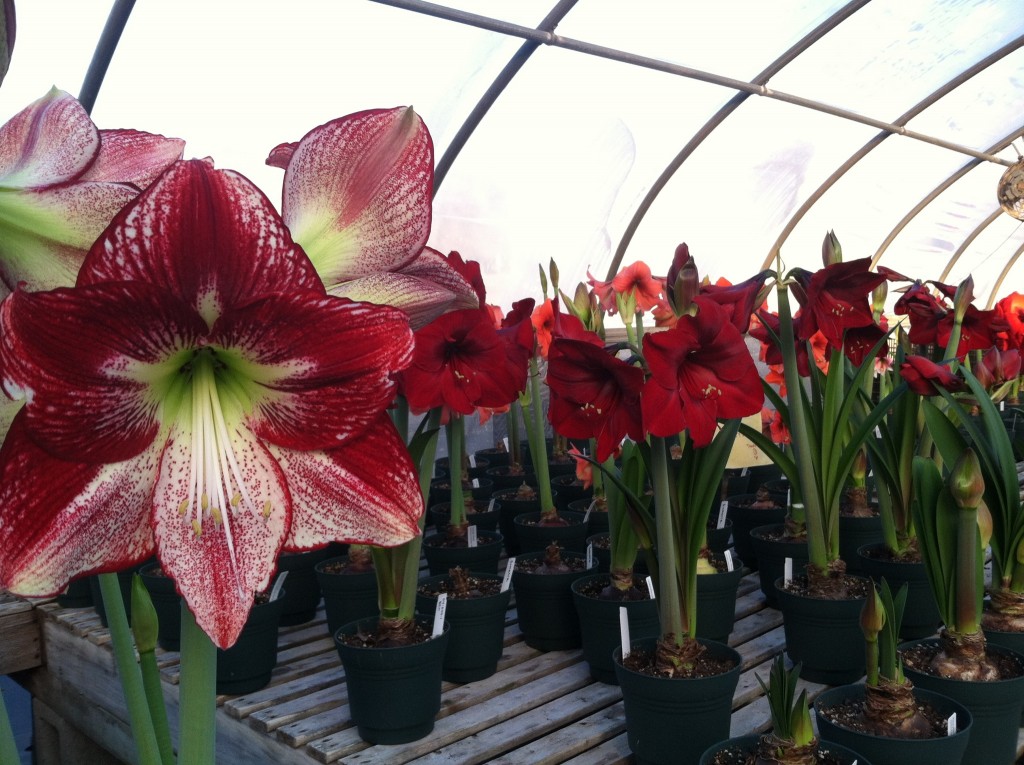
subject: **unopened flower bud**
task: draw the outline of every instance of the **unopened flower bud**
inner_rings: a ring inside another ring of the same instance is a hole
[[[973,301],[974,297],[973,287],[974,285],[972,276],[968,275],[966,279],[960,283],[955,293],[953,301],[954,307],[954,320],[957,324],[962,322],[968,308]]]
[[[977,509],[981,501],[985,487],[977,456],[973,449],[969,448],[959,457],[951,472],[948,481],[950,492],[959,509]]]
[[[884,281],[872,291],[872,316],[877,324],[879,322],[883,314],[888,291],[888,282]]]
[[[993,533],[993,519],[985,501],[981,501],[978,507],[978,515],[977,522],[982,550],[988,547]]]
[[[824,238],[822,245],[822,262],[825,267],[842,262],[842,250],[839,242],[833,231],[829,231]]]
[[[871,593],[866,599],[860,614],[860,626],[866,641],[875,643],[886,622],[886,615],[881,598],[876,588],[872,587]]]
[[[684,243],[679,245],[676,249],[672,265],[669,270],[666,278],[667,296],[669,302],[678,317],[688,313],[692,304],[700,289],[700,279],[696,265],[688,250],[688,246]]]
[[[135,641],[136,647],[140,654],[155,651],[157,645],[158,629],[158,617],[149,594],[140,576],[136,574],[132,576],[131,595],[131,626]]]
[[[553,291],[557,293],[559,286],[559,270],[553,258],[549,261],[549,273]]]

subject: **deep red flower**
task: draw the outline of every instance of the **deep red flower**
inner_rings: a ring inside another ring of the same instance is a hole
[[[794,269],[794,275],[802,290],[793,290],[801,302],[803,319],[796,335],[800,339],[808,339],[817,331],[821,331],[833,347],[842,347],[845,329],[872,325],[874,321],[868,294],[886,279],[885,275],[870,270],[870,258],[862,258],[857,260],[832,264],[810,275],[801,269]]]
[[[1024,354],[1024,294],[1013,292],[1000,300],[996,303],[995,310],[1000,319],[1006,322],[1008,328],[1000,333],[999,346],[1004,350],[1015,348]]]
[[[948,366],[937,364],[926,357],[915,355],[909,355],[901,366],[900,373],[912,391],[923,396],[934,396],[939,394],[938,387],[954,392],[965,389],[965,382],[951,372]]]
[[[593,341],[555,338],[549,350],[547,380],[550,393],[549,419],[555,432],[570,438],[597,438],[597,461],[603,461],[617,449],[623,438],[627,435],[637,441],[644,439],[640,403],[640,392],[644,377],[642,369],[617,358],[603,347],[598,337],[596,345]]]
[[[868,354],[878,341],[887,333],[880,325],[872,324],[847,330],[845,337],[845,343],[842,349],[846,356],[855,367],[859,367],[865,360]],[[888,352],[888,346],[883,344],[875,356],[880,359],[884,359]]]
[[[993,310],[980,310],[971,305],[967,305],[961,325],[960,341],[955,353],[957,358],[963,359],[966,354],[975,350],[983,350],[996,345],[1000,333],[1006,331],[1009,325]],[[936,343],[946,349],[951,338],[954,321],[954,312],[950,311],[938,321],[936,333]]]
[[[521,389],[507,372],[507,356],[506,345],[495,329],[487,311],[479,309],[465,309],[444,314],[415,332],[415,348],[411,365],[402,373],[402,388],[412,410],[420,413],[441,405],[464,415],[471,414],[476,407],[500,407],[512,401]]]
[[[977,378],[986,389],[991,389],[1008,381],[1013,380],[1019,376],[1021,371],[1021,359],[1020,352],[1015,348],[1004,351],[994,346],[985,352],[980,363],[973,370]]]
[[[700,289],[700,294],[709,298],[720,304],[726,312],[730,320],[741,333],[746,333],[750,325],[750,321],[759,294],[766,281],[773,272],[766,270],[738,284],[732,285],[728,284],[702,285]]]
[[[698,309],[696,316],[682,316],[674,329],[644,335],[643,352],[651,375],[641,393],[644,429],[655,436],[671,436],[687,429],[696,447],[706,446],[713,439],[717,420],[743,417],[760,412],[764,398],[758,373],[743,337],[720,306],[709,298],[699,297],[694,300]]]
[[[948,308],[941,303],[923,282],[917,281],[907,289],[894,305],[894,314],[899,315],[908,315],[910,322],[908,338],[911,343],[917,345],[929,345],[938,342],[938,324],[948,312]]]

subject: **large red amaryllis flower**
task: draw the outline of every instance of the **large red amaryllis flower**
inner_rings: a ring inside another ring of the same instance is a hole
[[[525,386],[526,370],[523,363],[521,371],[510,362],[510,350],[506,341],[497,333],[488,309],[465,309],[444,314],[416,332],[415,348],[411,365],[402,373],[402,389],[413,411],[420,413],[441,405],[463,415],[472,413],[476,407],[500,407],[512,401]]]
[[[627,435],[636,441],[643,441],[644,435],[640,404],[640,391],[645,377],[642,369],[617,358],[604,348],[600,337],[594,333],[586,333],[587,337],[580,339],[555,338],[551,344],[548,356],[547,382],[550,392],[549,419],[555,432],[570,438],[597,438],[597,459],[602,462],[612,454]]]
[[[0,452],[0,585],[27,596],[55,594],[77,575],[122,569],[156,553],[203,629],[221,647],[232,645],[243,627],[256,593],[268,586],[279,552],[312,549],[334,540],[396,545],[416,535],[422,504],[411,459],[384,411],[395,391],[392,375],[409,363],[413,336],[401,311],[329,296],[302,250],[294,244],[270,202],[244,177],[195,161],[178,163],[117,217],[87,255],[75,288],[31,293],[18,289],[0,305],[4,389],[26,401]]]
[[[760,412],[764,398],[759,376],[743,337],[720,306],[709,298],[699,296],[694,301],[698,309],[696,316],[682,316],[674,329],[644,335],[643,352],[651,375],[645,384],[641,395],[644,429],[653,435],[667,437],[688,430],[695,446],[704,447],[712,441],[718,419],[740,418]]]
[[[415,329],[423,326],[445,311],[474,307],[479,304],[472,286],[441,254],[425,246],[430,231],[433,178],[433,148],[430,135],[419,116],[409,107],[374,109],[351,114],[314,128],[297,143],[281,144],[272,151],[266,163],[285,169],[282,214],[292,236],[306,251],[331,294],[399,307],[408,314]]]
[[[806,340],[820,330],[834,348],[843,346],[843,336],[846,329],[869,326],[875,322],[867,295],[887,278],[884,274],[870,271],[870,259],[864,258],[853,261],[834,263],[812,274],[796,268],[792,272],[796,280],[794,291],[802,306],[798,339]]]

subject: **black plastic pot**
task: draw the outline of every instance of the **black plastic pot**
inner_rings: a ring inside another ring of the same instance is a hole
[[[711,574],[700,574],[697,578],[697,624],[696,633],[697,637],[727,643],[728,637],[732,630],[735,618],[737,591],[744,572],[740,567],[732,571],[728,571]]]
[[[898,592],[904,583],[908,585],[908,591],[900,635],[903,640],[912,640],[934,635],[941,621],[934,595],[923,562],[907,562],[885,559],[884,554],[887,548],[881,542],[861,546],[858,550],[862,574],[878,582],[884,577],[894,592]]]
[[[551,479],[551,486],[557,497],[556,506],[559,511],[569,511],[571,503],[583,500],[591,500],[593,496],[593,487],[584,488],[583,483],[577,479],[574,472],[556,476]]]
[[[446,575],[449,569],[458,566],[471,571],[478,571],[492,574],[496,572],[503,545],[503,538],[500,533],[480,531],[478,535],[478,545],[474,547],[443,547],[446,534],[433,534],[425,537],[422,548],[431,576]]]
[[[914,689],[915,697],[920,701],[927,702],[940,715],[948,719],[955,712],[957,730],[953,735],[926,739],[908,739],[884,737],[843,728],[821,714],[820,710],[849,703],[863,703],[865,696],[865,685],[857,684],[841,686],[823,691],[814,702],[819,733],[822,740],[842,745],[871,760],[874,765],[935,765],[939,763],[954,765],[961,763],[968,745],[972,720],[970,712],[961,704],[941,694],[919,688]]]
[[[729,546],[732,534],[733,525],[731,520],[726,518],[723,527],[718,527],[715,520],[707,526],[706,534],[707,545],[712,552],[720,554],[724,552]],[[734,561],[738,566],[742,565],[741,560]]]
[[[66,589],[57,599],[58,604],[64,608],[80,608],[93,606],[92,593],[90,581],[91,577],[86,577],[71,581]]]
[[[793,561],[792,572],[793,576],[801,576],[808,561],[807,541],[791,541],[777,537],[785,530],[784,524],[779,523],[755,528],[750,531],[750,538],[759,566],[758,571],[761,590],[765,597],[767,605],[779,609],[779,603],[775,585],[776,580],[784,576],[785,560],[790,557]]]
[[[784,506],[765,508],[752,508],[749,504],[757,500],[755,494],[729,496],[728,518],[733,523],[733,543],[736,551],[745,566],[752,571],[758,569],[758,559],[749,535],[752,529],[764,525],[783,523],[787,511]]]
[[[496,501],[488,500],[473,500],[473,512],[465,514],[468,524],[477,526],[479,530],[497,531],[500,514],[500,504]],[[442,534],[446,531],[450,518],[450,502],[442,502],[430,508],[430,517],[437,533]]]
[[[325,569],[335,563],[347,562],[346,556],[321,561],[314,567],[323,596],[329,632],[332,635],[342,626],[350,622],[377,615],[379,611],[377,578],[374,569],[355,573],[331,573]]]
[[[437,504],[450,502],[451,497],[450,478],[432,480],[429,495],[429,506],[431,507]],[[471,495],[474,500],[485,500],[489,499],[494,490],[494,485],[490,478],[478,478],[473,480],[475,484],[471,483],[464,488],[465,493]]]
[[[883,542],[881,517],[877,513],[868,517],[839,516],[839,549],[840,557],[847,565],[847,573],[853,574],[864,575],[861,560],[857,553],[861,546]]]
[[[588,529],[588,536],[608,532],[610,524],[608,510],[599,510],[596,506],[591,509],[594,499],[591,497],[574,501],[569,503],[568,510],[586,515],[589,508],[591,510],[589,514],[587,523]]]
[[[512,590],[477,598],[447,598],[445,619],[451,629],[443,663],[442,679],[452,682],[463,683],[478,681],[493,675],[502,656],[506,615]],[[425,616],[433,618],[437,605],[436,593],[441,591],[439,585],[449,578],[446,574],[421,581],[416,598],[417,611]],[[500,582],[502,577],[492,573],[472,572],[470,576]]]
[[[504,539],[505,550],[509,556],[518,555],[522,550],[516,531],[514,518],[520,514],[540,511],[540,505],[539,496],[531,499],[522,498],[518,494],[517,489],[511,488],[497,491],[492,495],[500,506],[499,529]]]
[[[316,564],[330,557],[331,553],[327,547],[319,550],[300,553],[284,553],[278,556],[278,572],[286,571],[284,605],[280,620],[281,627],[301,624],[313,620],[321,598],[321,592],[315,571]]]
[[[217,649],[216,690],[217,694],[240,694],[249,693],[264,687],[268,684],[277,661],[278,630],[280,618],[285,606],[283,594],[275,600],[254,606],[236,643],[228,649]]]
[[[714,758],[721,752],[736,750],[741,753],[735,761],[740,762],[746,761],[745,755],[752,755],[755,751],[760,738],[760,734],[749,734],[724,740],[714,744],[704,751],[700,758],[699,765],[710,765],[714,762]],[[820,751],[831,753],[836,757],[839,765],[877,765],[858,752],[833,742],[818,745]],[[938,765],[937,761],[929,765]]]
[[[639,765],[677,765],[681,763],[694,763],[709,746],[729,737],[732,701],[742,668],[742,659],[736,651],[721,643],[700,640],[715,656],[732,658],[736,666],[723,674],[705,678],[660,678],[633,671],[622,666],[621,648],[614,651],[614,665],[623,695],[628,745]],[[632,650],[654,650],[655,639],[632,641]]]
[[[973,716],[973,726],[964,759],[964,763],[1011,763],[1015,761],[1019,726],[1024,702],[1024,675],[1010,679],[992,682],[973,682],[942,678],[905,666],[905,674],[917,688],[931,690],[953,699],[967,708]],[[1000,646],[989,644],[985,650],[990,654],[1006,654],[1014,656],[1024,665],[1024,657]],[[900,644],[900,652],[920,644],[938,644],[938,639],[929,638]]]
[[[349,713],[362,739],[372,744],[402,744],[421,739],[433,730],[435,717],[440,709],[442,668],[451,630],[447,625],[441,635],[418,644],[385,648],[348,645],[342,636],[374,632],[377,624],[376,617],[346,624],[335,633],[335,645],[344,668],[349,702]],[[424,619],[419,622],[424,629],[431,631],[431,622]]]
[[[516,567],[512,576],[512,585],[515,595],[520,629],[527,645],[545,651],[579,648],[582,644],[579,622],[571,589],[572,582],[590,572],[583,568],[555,574],[536,574],[522,568],[524,563],[543,560],[545,553],[528,553],[517,557]],[[568,562],[574,560],[584,562],[582,554],[562,553],[562,559]]]
[[[508,465],[493,467],[487,471],[486,478],[492,481],[495,492],[504,489],[515,489],[524,484],[536,488],[536,477],[532,470],[519,473],[511,473]]]
[[[588,527],[584,522],[584,515],[566,511],[558,513],[560,519],[566,521],[566,525],[541,526],[538,522],[542,513],[538,512],[524,513],[516,516],[513,521],[521,551],[525,553],[542,551],[553,542],[558,543],[563,549],[578,552],[585,552]]]
[[[634,640],[660,635],[660,627],[657,603],[652,599],[624,601],[603,600],[583,594],[584,589],[591,585],[606,586],[609,582],[608,574],[596,573],[577,578],[571,586],[575,606],[579,618],[584,658],[589,664],[591,676],[597,681],[612,684],[618,683],[612,656],[614,649],[620,645],[620,608],[625,608],[628,615],[630,635]],[[646,586],[642,579],[635,578],[635,584],[646,591]]]
[[[491,448],[478,450],[473,453],[478,465],[481,460],[485,460],[489,465],[489,469],[505,466],[509,465],[510,455],[503,447],[495,447]]]
[[[783,615],[787,657],[794,663],[802,662],[800,677],[808,681],[834,685],[852,683],[865,674],[865,651],[863,634],[860,627],[860,614],[865,601],[864,597],[841,600],[814,598],[788,591],[781,576],[775,583],[780,609]]]

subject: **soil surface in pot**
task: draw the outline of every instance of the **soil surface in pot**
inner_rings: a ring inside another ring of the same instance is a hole
[[[597,600],[603,600],[621,602],[643,601],[650,599],[648,589],[644,580],[634,577],[633,586],[626,590],[620,590],[611,586],[611,580],[609,576],[604,576],[587,582],[575,588],[580,595]]]
[[[834,724],[847,730],[870,735],[879,735],[888,736],[888,733],[879,733],[864,715],[865,703],[864,698],[849,699],[841,703],[824,707],[815,706],[817,714],[825,717]],[[947,736],[947,718],[926,701],[916,699],[915,704],[916,712],[928,722],[927,730],[920,731],[924,734],[912,738],[941,738]]]
[[[941,649],[941,641],[936,644],[922,644],[914,645],[900,651],[900,656],[907,667],[924,674],[933,674],[931,667],[932,661]],[[1024,675],[1024,665],[1012,655],[1002,653],[986,652],[985,656],[996,668],[999,680],[1013,679]]]
[[[518,522],[525,526],[541,526],[550,527],[554,526],[559,527],[581,525],[577,520],[566,518],[559,514],[550,519],[532,520],[519,520]]]
[[[355,575],[374,571],[372,564],[365,565],[353,563],[349,561],[335,561],[321,565],[320,570],[328,574]]]
[[[919,551],[915,549],[909,549],[903,556],[896,555],[888,548],[882,545],[864,550],[861,554],[870,559],[894,563],[921,563],[922,559]]]
[[[714,657],[708,650],[702,650],[693,660],[692,667],[683,674],[673,675],[680,678],[699,678],[710,677],[726,673],[734,668],[735,664],[730,658]],[[635,672],[656,677],[662,676],[671,677],[661,672],[656,665],[656,655],[654,650],[633,650],[622,662],[624,667]]]
[[[417,623],[413,623],[412,630],[402,634],[400,641],[388,635],[383,637],[377,632],[365,632],[360,630],[352,634],[339,634],[336,638],[349,646],[368,648],[383,648],[396,647],[400,645],[412,645],[422,643],[432,639],[431,632]]]
[[[863,598],[867,597],[871,590],[871,580],[861,577],[843,575],[840,582],[832,582],[828,590],[821,592],[812,592],[806,576],[795,576],[784,588],[787,592],[804,597],[815,598],[826,600],[843,600]]]
[[[737,746],[718,752],[710,761],[710,765],[746,765],[751,762],[756,762],[750,750]],[[849,765],[848,761],[828,750],[826,744],[822,744],[817,755],[816,764],[821,765]]]
[[[455,536],[447,535],[439,540],[435,539],[431,541],[431,547],[450,548],[468,548],[468,537],[464,535],[462,536]],[[482,532],[478,533],[477,542],[478,546],[482,546],[488,544],[496,542],[497,537]]]
[[[557,545],[549,545],[545,551],[545,556],[541,558],[526,559],[518,558],[515,565],[515,571],[522,573],[530,573],[542,575],[564,574],[571,572],[586,570],[586,560],[576,554],[572,554],[565,558],[561,556],[562,549]]]
[[[483,579],[472,576],[462,568],[454,568],[449,571],[449,577],[442,581],[419,587],[418,592],[429,597],[436,597],[444,592],[450,599],[471,599],[492,596],[500,593],[501,580],[495,578]]]

